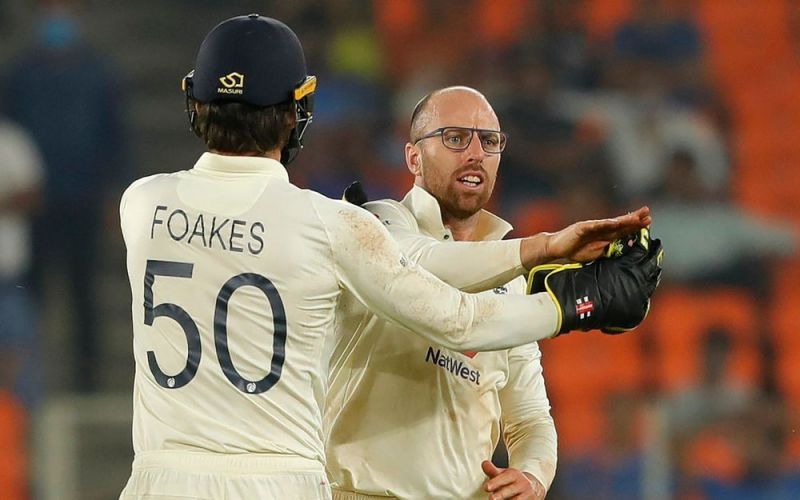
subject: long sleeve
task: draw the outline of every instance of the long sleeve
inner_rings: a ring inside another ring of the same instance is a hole
[[[403,206],[395,202],[379,201],[365,204],[365,208],[377,216],[383,223],[408,258],[443,281],[461,290],[469,292],[479,292],[502,286],[526,272],[521,262],[520,251],[521,239],[472,242],[442,242],[420,233],[417,223]]]
[[[500,392],[500,398],[506,443],[508,448],[510,466],[533,474],[548,490],[554,478],[557,460],[557,437],[554,423],[549,411],[550,405],[546,392],[541,361],[541,353],[536,343],[509,350],[509,381]]]
[[[384,227],[376,218],[360,208],[334,201],[315,199],[313,204],[327,232],[333,254],[334,271],[342,287],[349,289],[359,300],[378,316],[391,320],[431,341],[450,349],[462,351],[477,350],[486,351],[504,349],[551,337],[556,328],[557,318],[556,306],[546,294],[525,295],[469,294],[458,291],[407,259]]]

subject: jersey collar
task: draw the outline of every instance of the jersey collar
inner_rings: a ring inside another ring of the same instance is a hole
[[[254,174],[254,173],[277,177],[288,181],[288,174],[285,167],[279,162],[271,158],[248,156],[237,156],[221,155],[209,152],[206,152],[199,158],[194,167],[197,170],[215,173],[236,174]]]
[[[452,233],[443,223],[438,202],[433,196],[422,187],[414,185],[401,202],[405,207],[409,209],[417,221],[421,230],[441,240],[452,240]],[[478,232],[478,239],[482,241],[491,240],[499,240],[512,230],[513,226],[501,218],[483,209],[479,213]]]

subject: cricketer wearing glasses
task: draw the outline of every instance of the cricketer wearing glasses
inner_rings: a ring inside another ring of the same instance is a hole
[[[394,334],[403,328],[374,316],[351,295],[337,318],[338,336],[331,364],[330,390],[325,411],[327,468],[336,499],[398,498],[421,499],[505,498],[542,499],[555,475],[557,439],[542,372],[540,351],[536,343],[502,351],[460,353],[415,336]],[[416,182],[402,201],[384,200],[363,205],[377,216],[398,242],[408,257],[441,279],[463,290],[493,294],[525,294],[524,272],[537,265],[559,259],[585,261],[597,258],[607,242],[651,223],[647,207],[619,218],[577,223],[560,232],[513,240],[501,240],[512,226],[482,208],[491,197],[506,137],[491,106],[481,93],[467,87],[451,87],[433,92],[420,101],[412,115],[411,140],[405,147],[406,163]],[[502,430],[509,450],[511,467],[502,470],[489,461]]]

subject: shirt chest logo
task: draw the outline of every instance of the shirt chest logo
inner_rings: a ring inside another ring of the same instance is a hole
[[[450,356],[439,348],[429,347],[426,354],[425,361],[430,363],[446,371],[451,375],[480,386],[481,371],[471,367],[463,361]],[[475,356],[476,352],[464,353],[471,358]]]

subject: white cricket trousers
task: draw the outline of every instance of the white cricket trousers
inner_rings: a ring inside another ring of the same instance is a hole
[[[270,500],[274,499],[301,500],[331,500],[331,492],[322,464],[317,461],[300,457],[276,455],[270,456],[258,456],[247,454],[230,455],[195,452],[168,451],[138,453],[133,462],[131,477],[120,496],[120,500]]]

